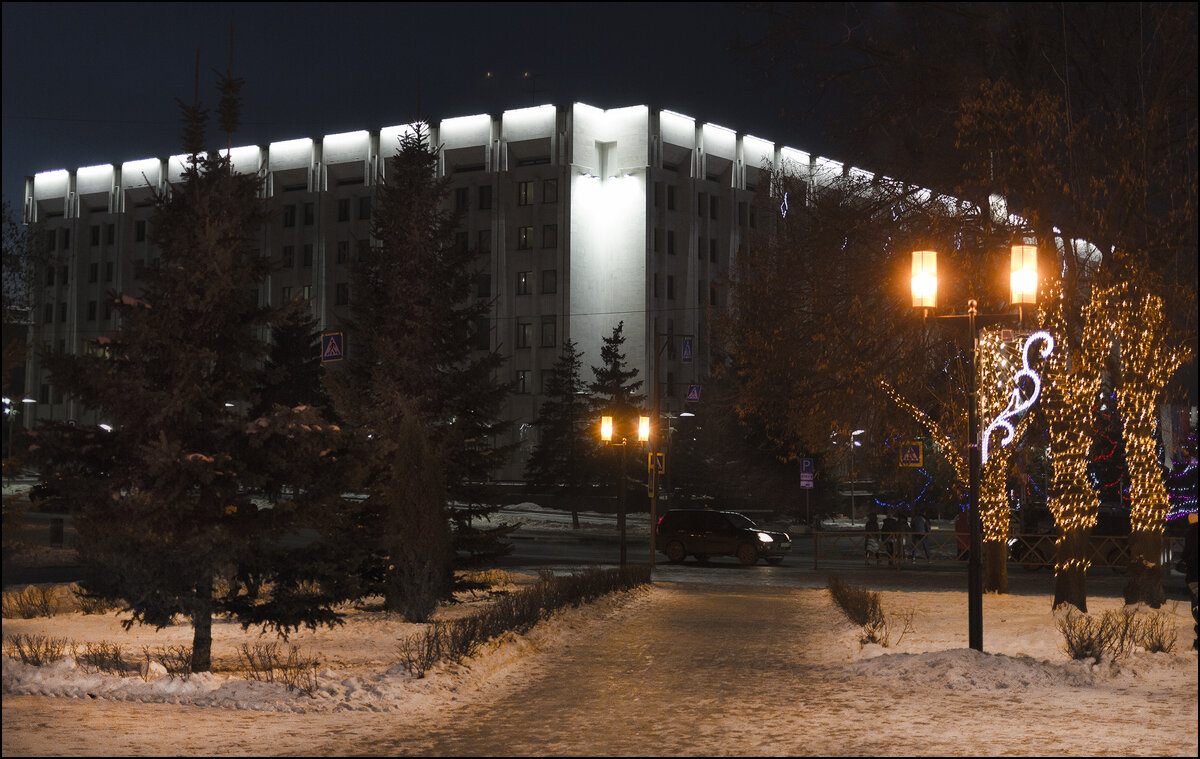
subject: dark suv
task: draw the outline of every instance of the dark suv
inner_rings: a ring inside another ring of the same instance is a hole
[[[658,521],[655,531],[655,549],[665,554],[672,563],[682,562],[689,553],[702,563],[712,556],[725,555],[736,556],[742,565],[754,565],[760,557],[772,564],[780,563],[791,547],[791,539],[786,533],[762,529],[741,513],[703,509],[678,509],[668,511]]]

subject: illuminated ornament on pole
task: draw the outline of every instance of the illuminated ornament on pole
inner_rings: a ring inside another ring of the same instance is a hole
[[[1035,403],[1039,395],[1041,387],[1040,377],[1029,367],[1029,351],[1036,342],[1043,341],[1046,346],[1039,351],[1043,359],[1048,357],[1053,350],[1055,343],[1053,336],[1049,332],[1041,331],[1032,334],[1026,342],[1023,351],[1023,368],[1014,375],[1014,385],[1007,408],[986,428],[982,441],[981,457],[984,464],[988,461],[990,436],[995,429],[1004,428],[1005,436],[999,445],[1004,446],[1012,442],[1015,435],[1014,427],[1008,420],[1021,414]],[[1022,398],[1020,381],[1024,376],[1032,382],[1033,388],[1028,398]]]
[[[912,255],[912,277],[911,281],[912,305],[916,308],[935,308],[938,282],[937,277],[937,251],[927,250],[925,251],[914,251]]]
[[[1021,245],[1012,245],[1011,254],[1011,272],[1010,279],[1011,293],[1010,302],[1016,305],[1032,305],[1037,303],[1038,276],[1037,265],[1037,247],[1033,245]]]

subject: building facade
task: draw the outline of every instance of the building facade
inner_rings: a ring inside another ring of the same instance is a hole
[[[516,455],[497,476],[518,479],[535,438],[531,430],[546,382],[565,338],[578,343],[585,382],[599,363],[602,340],[623,321],[627,359],[665,414],[701,408],[695,399],[710,368],[709,326],[712,314],[726,308],[733,261],[759,224],[753,199],[781,167],[806,182],[842,175],[842,165],[670,111],[637,106],[604,110],[579,103],[563,107],[551,105],[449,119],[428,126],[432,144],[440,147],[440,171],[451,180],[450,203],[463,213],[455,244],[477,248],[483,268],[476,295],[493,303],[485,346],[506,356],[502,379],[514,384],[504,415],[512,422],[510,439],[491,441],[495,445],[518,443]],[[80,352],[116,327],[112,293],[138,293],[138,269],[157,257],[148,240],[153,191],[181,178],[185,155],[38,173],[25,181],[24,220],[39,223],[53,259],[37,274],[32,338],[37,345]],[[274,218],[262,231],[262,249],[281,265],[257,290],[261,301],[274,304],[299,296],[309,299],[324,330],[336,330],[349,309],[351,261],[370,240],[373,189],[407,125],[232,148],[234,170],[260,173]],[[22,423],[42,418],[98,423],[46,379],[36,352],[28,365],[26,386],[35,400]]]

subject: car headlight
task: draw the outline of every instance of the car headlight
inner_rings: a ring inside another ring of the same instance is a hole
[[[773,538],[769,534],[762,532],[758,532],[757,535],[760,542],[769,543],[773,542]]]

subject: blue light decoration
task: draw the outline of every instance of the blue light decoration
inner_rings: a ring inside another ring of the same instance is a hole
[[[983,464],[987,462],[989,455],[989,443],[992,432],[999,427],[1005,429],[1005,436],[1000,443],[1001,447],[1011,443],[1015,435],[1015,430],[1009,419],[1018,416],[1034,404],[1040,394],[1041,382],[1040,377],[1030,367],[1030,350],[1035,343],[1044,341],[1045,345],[1039,352],[1043,360],[1049,356],[1055,345],[1054,337],[1047,331],[1039,331],[1030,335],[1025,343],[1022,354],[1023,368],[1014,374],[1013,387],[1008,406],[989,425],[983,434],[981,456]],[[1021,385],[1022,378],[1029,378],[1034,388],[1027,398],[1022,398]]]

